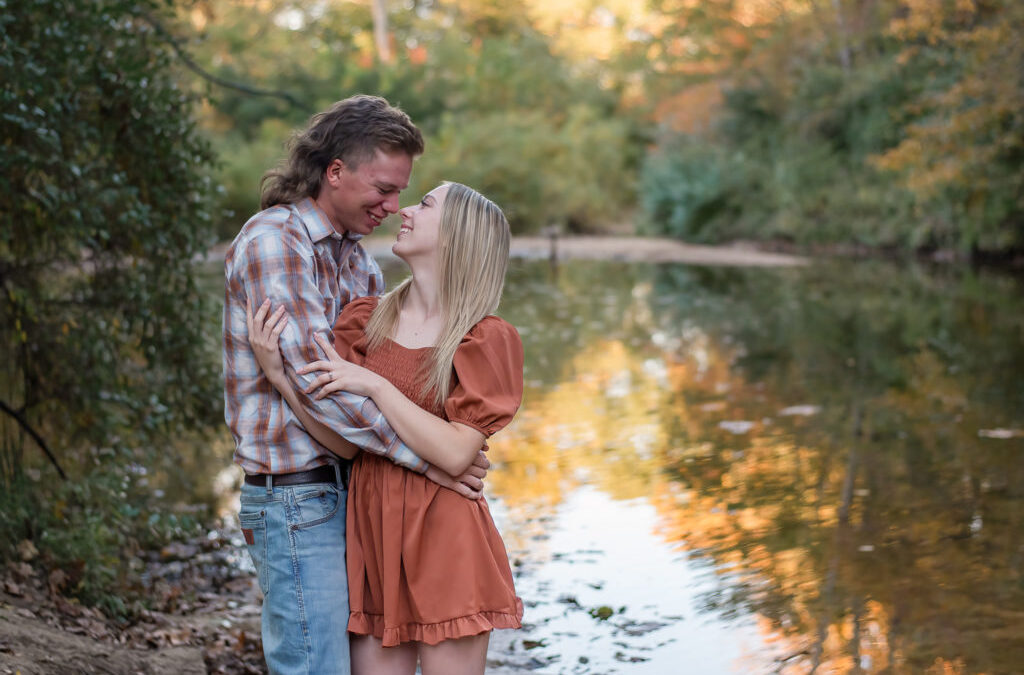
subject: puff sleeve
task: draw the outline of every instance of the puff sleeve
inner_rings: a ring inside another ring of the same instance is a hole
[[[334,347],[340,356],[351,363],[362,365],[366,355],[367,341],[365,329],[371,315],[379,301],[379,297],[373,296],[359,298],[348,303],[344,308],[336,321],[333,329]]]
[[[444,406],[449,421],[462,423],[476,429],[488,437],[500,430],[510,422],[521,404],[523,392],[523,373],[524,353],[520,336],[512,325],[495,316],[489,316],[478,322],[463,339],[453,358],[454,383]]]

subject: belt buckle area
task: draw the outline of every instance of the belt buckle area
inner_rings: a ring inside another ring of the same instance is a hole
[[[347,488],[347,470],[339,465],[332,463],[304,471],[279,474],[247,474],[244,481],[250,485],[265,487],[269,493],[276,487],[291,487],[319,483],[332,483]]]

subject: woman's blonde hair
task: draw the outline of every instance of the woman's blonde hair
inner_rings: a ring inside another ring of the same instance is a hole
[[[458,183],[445,182],[448,188],[441,210],[438,249],[439,301],[443,319],[443,326],[430,358],[424,364],[421,375],[425,375],[423,393],[440,406],[448,396],[451,383],[453,357],[462,339],[480,320],[496,311],[500,301],[509,259],[510,235],[509,224],[500,208],[475,190]],[[410,277],[382,298],[367,324],[368,346],[371,351],[392,336],[396,327],[400,310],[410,289]]]

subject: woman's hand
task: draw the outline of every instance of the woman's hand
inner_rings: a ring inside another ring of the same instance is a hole
[[[451,490],[468,499],[474,500],[482,498],[484,485],[483,480],[487,473],[490,463],[483,451],[479,451],[477,458],[464,474],[458,477],[454,478],[439,468],[431,465],[425,473],[425,477],[441,486]]]
[[[284,315],[284,306],[279,307],[271,316],[267,317],[271,304],[269,297],[262,304],[254,316],[251,310],[251,302],[247,298],[246,313],[248,332],[248,340],[257,361],[264,373],[271,382],[285,380],[283,356],[279,352],[279,339],[281,334],[288,322],[288,317]]]
[[[347,391],[362,396],[371,397],[386,380],[372,371],[342,359],[330,343],[322,336],[318,334],[314,337],[329,359],[321,360],[305,365],[296,372],[303,374],[320,371],[323,373],[315,378],[306,389],[305,393],[309,394],[319,387],[320,391],[312,398],[318,400],[336,391]]]

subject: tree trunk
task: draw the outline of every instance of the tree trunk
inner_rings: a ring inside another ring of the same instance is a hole
[[[840,0],[832,0],[833,8],[835,12],[839,38],[839,45],[838,54],[841,66],[844,72],[848,75],[851,65],[851,57],[849,43],[849,36]]]
[[[372,4],[372,15],[374,27],[374,37],[379,63],[392,63],[392,57],[389,40],[388,19],[386,0],[371,0]]]

